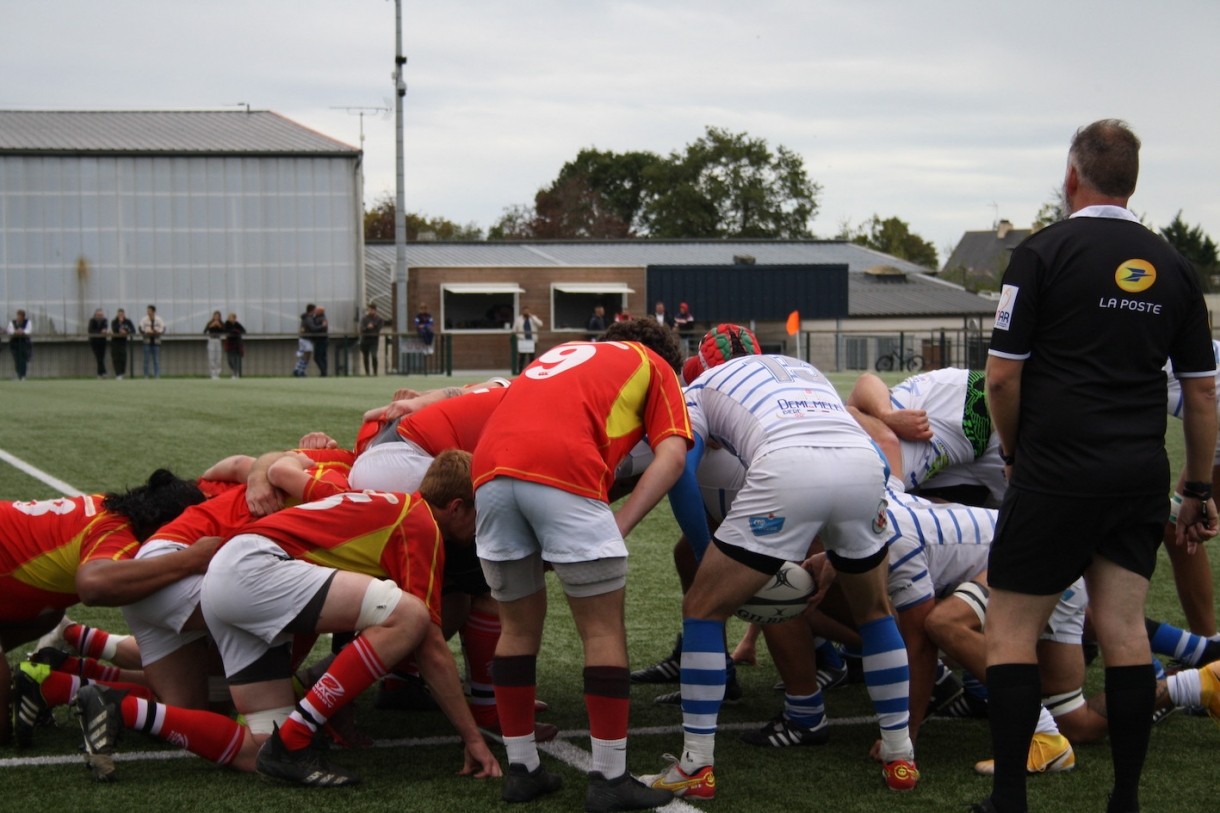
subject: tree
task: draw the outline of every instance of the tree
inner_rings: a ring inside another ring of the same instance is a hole
[[[416,241],[424,239],[456,241],[478,241],[483,239],[482,231],[475,222],[463,226],[441,217],[430,218],[422,214],[407,212],[406,217],[407,241]],[[366,241],[391,241],[395,240],[396,202],[394,193],[385,192],[364,215],[364,231]]]
[[[649,152],[616,153],[587,148],[562,167],[556,180],[536,194],[533,206],[510,206],[489,232],[492,237],[504,239],[608,238],[615,239],[638,237],[669,238],[793,238],[810,236],[808,225],[817,210],[820,186],[807,178],[801,157],[781,146],[772,153],[764,140],[709,127],[704,137],[665,158]]]
[[[772,153],[765,140],[709,126],[704,136],[645,171],[651,193],[644,203],[642,221],[649,236],[661,238],[810,238],[809,222],[817,212],[820,186],[808,178],[801,157],[781,145]]]
[[[1194,267],[1204,291],[1210,291],[1214,287],[1211,283],[1213,275],[1217,273],[1218,255],[1217,244],[1198,226],[1190,227],[1182,219],[1182,214],[1180,209],[1171,223],[1160,231],[1161,235],[1183,255]]]
[[[1052,189],[1052,198],[1044,203],[1039,210],[1032,225],[1032,230],[1037,231],[1056,222],[1067,219],[1069,212],[1063,189]]]
[[[908,224],[896,217],[891,217],[883,220],[875,213],[872,218],[857,228],[852,228],[849,223],[844,223],[838,237],[882,252],[934,270],[938,267],[938,258],[936,249],[932,244],[911,231]]]

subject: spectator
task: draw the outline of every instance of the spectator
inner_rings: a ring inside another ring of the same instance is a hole
[[[129,338],[137,329],[134,323],[128,318],[124,309],[120,308],[116,311],[116,315],[110,326],[111,342],[111,358],[116,380],[122,380],[126,374],[128,362]]]
[[[18,309],[15,318],[8,323],[7,333],[10,338],[10,351],[13,356],[17,380],[25,380],[27,375],[29,361],[32,356],[32,342],[30,337],[32,333],[32,324],[24,310]]]
[[[296,377],[306,377],[309,363],[313,357],[314,345],[312,337],[313,329],[313,316],[317,306],[310,302],[299,318],[298,335],[298,350],[296,356],[297,360],[292,375]]]
[[[98,379],[104,379],[106,375],[105,361],[107,346],[107,338],[110,332],[110,326],[103,309],[97,308],[87,325],[88,341],[96,361]]]
[[[165,321],[157,314],[155,305],[147,305],[146,316],[140,321],[139,330],[144,339],[143,360],[143,372],[146,379],[150,377],[150,362],[153,377],[159,379],[159,362],[162,337],[166,329]]]
[[[424,354],[432,354],[433,350],[434,332],[434,320],[430,312],[427,304],[420,304],[419,310],[414,318],[415,326],[419,340],[424,346]]]
[[[674,324],[673,317],[666,312],[666,307],[662,301],[656,301],[654,308],[654,312],[652,317],[656,322],[664,327],[673,328]]]
[[[684,355],[690,355],[690,343],[695,327],[695,318],[690,309],[689,304],[685,302],[681,302],[679,306],[679,313],[673,318],[674,326],[679,333],[683,349]]]
[[[593,313],[588,322],[586,328],[588,333],[587,338],[590,341],[597,341],[605,330],[607,326],[605,312],[603,305],[598,305],[594,307]]]
[[[314,352],[314,361],[320,372],[321,377],[328,377],[328,321],[325,314],[325,307],[320,305],[315,308],[312,321]]]
[[[534,360],[537,334],[544,324],[540,318],[532,314],[527,306],[523,306],[520,313],[515,319],[512,327],[517,339],[517,365],[518,371]]]
[[[231,311],[223,325],[225,331],[224,348],[232,374],[231,379],[238,379],[242,377],[242,366],[244,354],[244,336],[246,330],[235,314]]]
[[[209,374],[211,379],[218,379],[222,368],[222,344],[225,333],[225,325],[219,310],[214,310],[203,331],[207,337],[207,357]]]
[[[365,315],[360,321],[359,327],[360,341],[360,350],[362,358],[364,374],[370,376],[370,363],[373,376],[378,375],[378,344],[381,332],[385,325],[385,321],[378,313],[376,303],[370,303]]]

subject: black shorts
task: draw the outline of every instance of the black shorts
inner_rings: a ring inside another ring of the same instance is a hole
[[[1001,506],[989,557],[988,583],[991,587],[1032,595],[1053,595],[1061,592],[1083,574],[1095,555],[1101,556],[1125,569],[1150,579],[1155,569],[1157,552],[1168,516],[1168,497],[1163,495],[1085,498],[1060,496],[1028,491],[1009,486]]]
[[[445,544],[446,559],[444,573],[443,595],[454,593],[462,593],[472,596],[480,596],[491,592],[487,583],[474,546],[470,545],[464,546]]]

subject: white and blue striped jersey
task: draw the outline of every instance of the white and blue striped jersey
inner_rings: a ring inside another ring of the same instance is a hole
[[[713,441],[729,451],[747,466],[761,455],[777,448],[801,447],[872,448],[872,441],[846,409],[836,389],[822,373],[806,362],[780,355],[752,355],[733,359],[702,374],[686,391],[686,400],[693,429],[706,440]]]
[[[1167,413],[1173,417],[1181,419],[1183,407],[1182,395],[1180,382],[1174,373],[1171,361],[1167,361],[1163,368],[1167,377]],[[1217,365],[1216,376],[1220,384],[1220,341],[1212,340],[1213,350]]]
[[[995,529],[997,510],[951,503],[937,503],[904,492],[898,479],[891,476],[886,492],[889,527],[889,595],[896,610],[902,611],[929,599],[944,597],[958,585],[986,570],[988,556]]]

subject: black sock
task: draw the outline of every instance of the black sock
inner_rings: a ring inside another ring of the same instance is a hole
[[[1037,664],[1010,663],[991,666],[987,668],[986,679],[989,701],[989,717],[995,765],[991,800],[998,813],[1027,813],[1026,781],[1026,766],[1030,743],[1036,727],[1041,700],[1041,686]]]
[[[1149,743],[1156,688],[1154,670],[1151,664],[1133,666],[1109,667],[1105,668],[1105,687],[1113,768],[1115,778],[1107,813],[1128,813],[1139,810],[1138,786]]]

